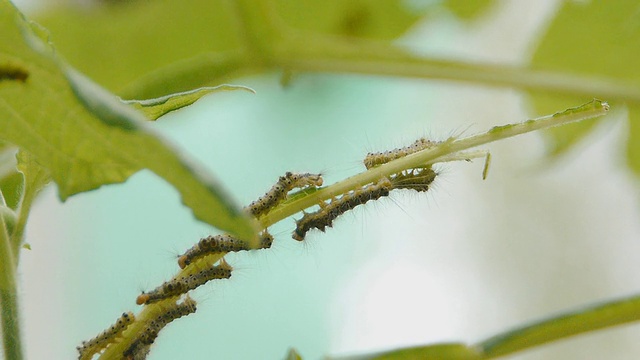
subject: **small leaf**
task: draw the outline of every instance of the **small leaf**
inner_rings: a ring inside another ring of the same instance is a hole
[[[63,200],[74,194],[94,189],[106,184],[122,182],[141,169],[149,169],[165,179],[179,191],[185,204],[191,208],[197,218],[244,238],[253,238],[255,233],[254,223],[239,209],[211,176],[175,150],[149,127],[143,116],[57,59],[51,46],[35,35],[31,26],[8,0],[0,0],[0,64],[11,64],[29,74],[27,81],[3,80],[0,84],[0,120],[0,138],[21,148],[34,156],[40,164],[49,170]]]
[[[173,94],[153,99],[143,100],[123,100],[124,103],[130,105],[144,113],[149,120],[155,120],[168,113],[182,108],[191,105],[202,97],[213,92],[239,90],[243,90],[255,93],[253,89],[244,86],[225,84],[213,87],[205,87],[193,90]]]

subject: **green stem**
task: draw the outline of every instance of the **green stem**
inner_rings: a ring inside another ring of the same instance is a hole
[[[21,346],[18,310],[17,289],[16,283],[14,254],[12,250],[11,241],[5,225],[4,219],[0,216],[0,304],[1,308],[0,313],[0,319],[2,328],[3,348],[5,359],[10,360],[19,360],[23,359]]]
[[[439,162],[448,156],[481,145],[537,130],[548,128],[568,123],[605,115],[609,109],[608,103],[597,100],[593,100],[589,103],[554,114],[530,120],[520,123],[494,127],[484,133],[457,140],[452,138],[435,147],[426,149],[371,169],[327,187],[320,189],[312,194],[295,200],[275,209],[259,220],[264,229],[302,210],[357,188],[405,170]]]
[[[451,61],[442,61],[406,54],[399,56],[397,52],[393,53],[394,48],[388,48],[386,52],[366,47],[356,53],[348,51],[342,52],[339,47],[325,46],[312,53],[300,45],[290,46],[285,56],[278,57],[275,63],[289,70],[302,72],[351,73],[370,75],[395,76],[411,78],[434,79],[465,82],[500,87],[508,87],[576,96],[599,97],[614,100],[631,101],[636,102],[640,101],[640,88],[623,84],[620,80],[589,77],[546,71],[539,71],[516,67],[491,65],[473,64]]]
[[[22,173],[24,183],[22,191],[22,197],[18,207],[16,223],[13,232],[10,233],[11,237],[12,250],[14,255],[14,261],[16,265],[18,264],[20,247],[23,241],[24,233],[30,212],[34,201],[38,194],[50,180],[50,176],[48,171],[35,161],[33,157],[24,151],[20,151],[17,156],[18,160],[18,170]]]
[[[507,332],[493,337],[476,345],[483,352],[483,359],[492,359],[564,338],[605,328],[640,320],[640,296],[635,296],[613,301],[566,313],[516,329]]]

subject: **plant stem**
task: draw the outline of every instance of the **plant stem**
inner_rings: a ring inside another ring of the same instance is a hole
[[[20,360],[23,358],[21,345],[16,281],[15,274],[15,261],[10,240],[3,217],[0,217],[0,319],[2,328],[3,346],[4,355],[6,360]]]
[[[616,100],[640,102],[640,87],[627,85],[619,80],[581,76],[547,71],[539,71],[513,66],[485,65],[432,59],[405,54],[399,56],[398,53],[379,51],[365,47],[363,51],[357,53],[341,52],[339,48],[327,46],[322,48],[326,53],[315,52],[311,53],[307,48],[296,45],[286,56],[280,57],[274,62],[287,69],[302,72],[348,73],[430,79],[435,79],[473,83],[490,86],[515,88],[576,96],[598,97]]]
[[[453,154],[488,143],[526,133],[538,130],[605,115],[609,109],[609,105],[599,100],[594,100],[589,103],[554,114],[530,120],[520,123],[494,127],[484,133],[457,140],[452,138],[432,148],[426,149],[396,160],[387,163],[346,179],[330,186],[320,189],[312,194],[293,201],[275,209],[260,220],[261,225],[265,228],[302,210],[357,188],[405,170],[420,167],[442,161]]]

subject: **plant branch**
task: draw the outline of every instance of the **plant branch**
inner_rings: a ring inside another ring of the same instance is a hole
[[[318,190],[307,196],[298,198],[275,209],[259,220],[262,227],[266,228],[281,220],[309,207],[347,192],[404,170],[420,167],[445,160],[453,154],[485,144],[526,133],[568,123],[605,115],[609,109],[609,105],[605,102],[594,100],[589,103],[554,114],[530,120],[520,123],[494,127],[484,133],[457,140],[452,138],[432,148],[426,149],[396,160],[387,163],[351,177],[330,186]]]
[[[465,150],[484,144],[528,132],[603,115],[608,111],[609,107],[606,103],[595,99],[592,102],[551,115],[521,123],[495,127],[485,133],[458,140],[450,139],[433,148],[427,149],[387,163],[301,197],[276,208],[260,220],[263,229],[298,212],[321,202],[404,170],[423,166],[437,162],[473,158],[486,155],[486,151],[475,151],[465,152]],[[159,314],[170,299],[145,305],[136,319],[123,333],[122,341],[108,347],[100,358],[105,359],[117,358],[133,342],[135,338],[143,329],[146,323]],[[200,269],[209,267],[222,258],[225,253],[218,253],[205,256],[195,261],[176,275],[173,279],[183,278],[193,274]]]
[[[620,79],[598,78],[547,71],[533,70],[520,67],[468,63],[433,59],[415,56],[391,46],[372,46],[365,44],[358,44],[358,46],[327,42],[323,44],[319,41],[316,47],[302,46],[295,42],[289,43],[273,63],[291,71],[305,72],[353,73],[357,74],[445,80],[471,83],[499,87],[506,87],[576,96],[598,97],[622,101],[640,102],[640,88],[624,84]]]

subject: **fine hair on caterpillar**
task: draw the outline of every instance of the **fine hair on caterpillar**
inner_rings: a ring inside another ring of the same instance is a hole
[[[389,178],[383,178],[376,183],[368,185],[345,194],[336,199],[332,199],[329,203],[322,203],[319,210],[311,213],[305,213],[302,218],[296,221],[296,228],[292,235],[293,239],[300,241],[304,240],[307,232],[312,229],[317,229],[324,232],[327,227],[331,227],[334,220],[341,215],[357,206],[372,200],[377,200],[384,196],[388,196],[391,191],[397,189],[408,189],[420,192],[424,192],[428,191],[437,174],[431,167],[411,169],[393,175]]]
[[[154,342],[161,330],[174,320],[190,314],[195,313],[197,309],[196,302],[187,295],[181,303],[173,303],[160,314],[148,322],[145,326],[143,330],[131,344],[122,354],[124,359],[129,359],[134,360],[141,359],[145,359],[149,352],[151,346]]]
[[[144,292],[136,298],[136,304],[140,305],[153,303],[162,300],[178,296],[196,288],[206,283],[211,280],[218,279],[227,279],[231,277],[232,267],[222,258],[217,265],[207,267],[196,272],[190,275],[179,277],[165,282],[150,292]]]
[[[286,199],[288,193],[295,188],[316,187],[322,186],[323,182],[322,176],[319,174],[301,173],[303,174],[288,172],[281,176],[276,183],[268,192],[245,208],[248,213],[257,218],[267,213],[279,204]]]
[[[181,269],[183,269],[197,259],[198,259],[209,254],[233,252],[243,251],[252,249],[248,242],[234,237],[228,234],[221,235],[208,236],[202,239],[178,258],[178,264]],[[273,236],[265,229],[260,235],[260,243],[258,249],[265,249],[270,248],[273,242]]]
[[[79,354],[79,359],[82,360],[90,359],[97,353],[101,351],[114,342],[131,323],[136,320],[133,313],[127,312],[128,313],[123,313],[117,321],[107,329],[93,338],[87,341],[83,341],[81,345],[77,347]]]
[[[387,196],[392,188],[392,184],[386,177],[374,184],[370,184],[361,188],[342,195],[339,198],[333,199],[328,203],[321,204],[320,209],[312,213],[305,213],[302,218],[296,221],[296,228],[291,236],[296,240],[302,241],[308,231],[314,228],[324,232],[327,227],[331,227],[333,222],[337,217],[359,205],[364,204],[371,200],[376,200],[383,196]]]
[[[415,153],[419,151],[437,146],[440,142],[429,140],[425,138],[421,138],[407,146],[381,152],[369,152],[363,161],[366,168],[369,169],[406,156]]]
[[[390,177],[390,180],[394,189],[407,189],[414,190],[418,192],[427,192],[438,174],[430,167],[426,167],[422,168],[409,169],[401,172]]]

